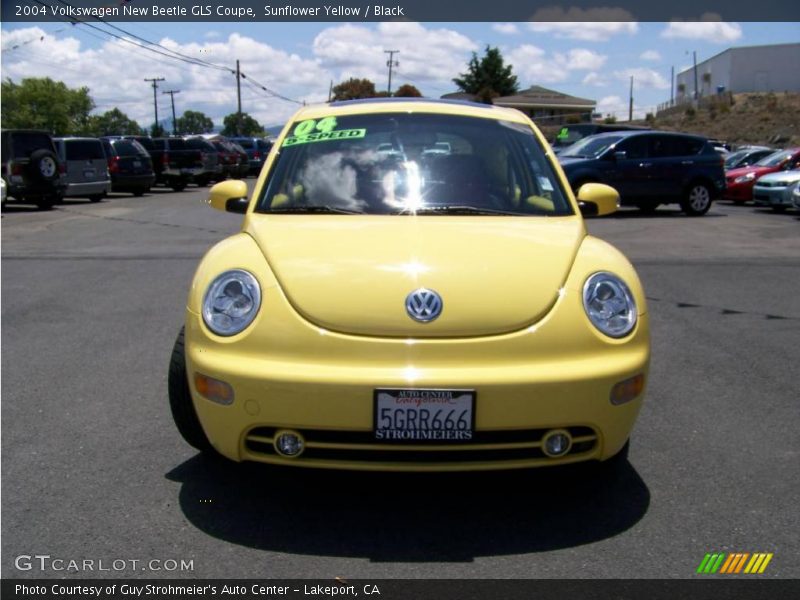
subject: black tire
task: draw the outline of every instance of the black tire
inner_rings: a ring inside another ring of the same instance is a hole
[[[683,211],[689,216],[701,216],[707,213],[711,206],[713,200],[711,190],[707,184],[696,182],[690,185],[686,190],[683,200],[680,205]]]
[[[136,190],[132,192],[135,197],[140,197],[149,192],[151,188],[147,187],[145,188],[141,188]]]
[[[777,213],[781,213],[785,212],[787,207],[785,206],[778,205],[774,205],[772,206],[771,207],[773,212]]]
[[[168,391],[170,407],[174,422],[180,434],[189,445],[203,452],[214,452],[213,448],[203,430],[196,413],[189,388],[186,369],[184,339],[184,328],[181,328],[174,345],[169,365],[168,380]]]
[[[48,211],[52,209],[57,200],[57,196],[43,196],[36,199],[35,203],[39,211]]]
[[[104,196],[103,194],[95,194],[97,195],[93,195],[89,196],[89,198],[90,202],[95,203],[101,202],[103,200]]]
[[[31,153],[30,157],[29,170],[30,175],[36,180],[46,182],[52,182],[58,179],[59,175],[58,159],[54,153],[47,149],[38,149]]]
[[[178,192],[183,191],[186,187],[187,184],[186,181],[174,181],[170,183],[170,187],[174,190],[172,191]]]
[[[205,187],[209,185],[210,181],[210,177],[202,177],[195,179],[195,182],[198,187]]]

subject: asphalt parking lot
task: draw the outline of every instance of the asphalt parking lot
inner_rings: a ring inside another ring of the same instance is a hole
[[[2,213],[2,568],[5,577],[65,577],[74,572],[16,568],[15,557],[39,554],[67,560],[127,561],[122,570],[82,572],[84,576],[388,578],[691,577],[707,551],[773,552],[774,557],[763,577],[800,577],[798,525],[800,388],[797,369],[800,327],[800,213],[782,215],[720,202],[703,218],[686,218],[671,206],[647,216],[632,210],[589,222],[590,232],[619,246],[637,267],[649,300],[653,347],[651,377],[645,406],[634,432],[629,466],[613,481],[601,481],[578,468],[474,475],[397,475],[283,470],[257,465],[237,465],[201,457],[182,441],[172,423],[167,404],[167,365],[195,265],[208,247],[237,229],[241,217],[213,211],[201,203],[207,190],[190,187],[180,194],[157,188],[141,199],[119,194],[99,204],[71,200],[46,213],[10,204]],[[142,571],[142,563],[152,560],[194,561],[192,571]]]

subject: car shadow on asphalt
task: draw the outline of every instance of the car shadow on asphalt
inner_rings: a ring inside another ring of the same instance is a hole
[[[662,207],[652,212],[635,209],[624,210],[619,210],[607,216],[599,217],[601,219],[609,218],[616,219],[653,219],[676,218],[690,218],[679,208],[671,209]],[[710,211],[702,216],[703,219],[721,217],[726,217],[729,215],[713,212],[713,205]]]
[[[618,535],[634,526],[647,512],[651,493],[634,468],[627,462],[610,474],[592,465],[482,473],[375,473],[283,468],[253,463],[236,463],[199,454],[167,473],[167,479],[182,483],[178,502],[185,516],[196,527],[211,536],[235,544],[268,551],[306,555],[365,558],[375,562],[469,562],[479,557],[541,552],[591,543]]]

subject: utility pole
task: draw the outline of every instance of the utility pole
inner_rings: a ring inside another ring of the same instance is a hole
[[[696,51],[693,51],[694,75],[694,99],[697,100],[698,98],[698,77],[697,66]]]
[[[236,132],[237,136],[241,136],[241,117],[242,113],[241,108],[241,91],[240,80],[241,76],[239,60],[237,58],[236,65],[237,91],[237,109]]]
[[[154,101],[155,125],[154,132],[157,132],[159,126],[158,123],[157,97],[157,82],[166,80],[163,78],[144,78],[144,81],[152,82]]]
[[[399,62],[393,60],[394,54],[399,54],[399,50],[384,50],[384,54],[385,53],[389,54],[389,59],[386,64],[389,69],[388,86],[388,95],[391,96],[391,89],[392,73],[393,67],[399,66]]]
[[[671,89],[670,102],[670,106],[674,106],[674,83],[675,79],[674,70],[674,64],[671,68]]]
[[[329,89],[328,102],[330,103],[332,99],[332,97],[333,91],[332,93],[333,87],[333,80],[331,80],[330,83]]]
[[[629,105],[629,121],[633,121],[633,88],[634,78],[632,75],[630,78],[630,82]]]
[[[161,93],[164,94],[169,94],[171,97],[172,119],[173,123],[173,135],[177,135],[176,115],[175,110],[174,95],[180,92],[180,90],[168,90]]]

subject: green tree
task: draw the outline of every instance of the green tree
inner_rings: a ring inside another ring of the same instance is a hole
[[[162,125],[158,123],[154,123],[149,130],[145,129],[143,135],[147,136],[148,135],[154,138],[163,137],[166,135],[166,130]]]
[[[2,102],[3,128],[25,128],[44,129],[55,135],[78,135],[87,133],[90,112],[95,106],[86,87],[71,89],[62,82],[46,78],[24,78],[18,85],[9,78],[2,82]]]
[[[214,126],[212,120],[202,112],[187,110],[182,116],[177,118],[177,130],[183,134],[193,134],[208,133],[212,131]]]
[[[351,78],[348,80],[340,83],[333,87],[333,101],[344,100],[348,100],[366,98],[372,98],[377,96],[374,83],[367,79],[361,79]]]
[[[498,96],[505,96],[514,94],[518,92],[518,86],[517,77],[513,74],[511,65],[504,65],[504,61],[499,49],[487,45],[484,56],[479,59],[478,55],[474,52],[467,66],[467,72],[460,74],[460,77],[452,80],[460,90],[475,95],[482,101],[486,103],[491,103],[491,99]]]
[[[86,134],[97,137],[105,135],[139,135],[141,132],[141,126],[134,120],[130,118],[116,107],[100,115],[93,115],[89,117]]]
[[[221,133],[225,136],[234,136],[239,135],[249,137],[262,137],[265,133],[262,127],[257,120],[245,112],[241,112],[241,121],[237,132],[237,113],[232,113],[224,117],[223,122],[224,127]]]
[[[403,84],[398,88],[394,94],[395,97],[422,97],[422,93],[414,86],[410,84]]]

